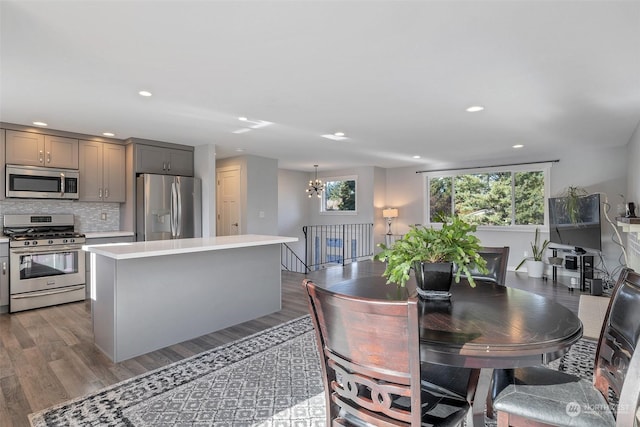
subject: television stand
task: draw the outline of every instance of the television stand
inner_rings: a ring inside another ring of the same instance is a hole
[[[571,256],[576,257],[576,269],[579,273],[579,280],[580,290],[584,292],[587,290],[587,280],[589,282],[595,278],[594,271],[594,255],[590,254],[583,250],[577,251],[579,250],[574,251],[562,250],[565,252],[571,252]],[[557,273],[558,265],[552,265],[552,278],[553,282],[557,282]],[[552,257],[557,257],[560,249],[556,248],[552,248]],[[570,268],[567,270],[575,270]],[[573,287],[569,287],[572,291]],[[565,266],[566,264],[566,258],[565,260]]]

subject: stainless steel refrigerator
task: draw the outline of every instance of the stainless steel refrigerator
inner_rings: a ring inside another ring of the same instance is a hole
[[[198,178],[178,176],[147,174],[137,176],[136,227],[136,240],[141,241],[164,240],[197,237],[202,237],[201,202],[201,182]]]

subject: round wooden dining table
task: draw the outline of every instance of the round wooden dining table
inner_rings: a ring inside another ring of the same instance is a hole
[[[582,323],[572,311],[550,299],[522,290],[487,282],[476,281],[476,286],[472,288],[466,280],[461,279],[460,283],[452,283],[450,299],[436,300],[419,300],[420,350],[422,361],[438,364],[479,369],[480,373],[472,409],[473,425],[483,426],[486,397],[489,391],[493,370],[497,368],[513,368],[536,365],[549,362],[562,356],[582,335]],[[408,281],[406,288],[386,283],[386,278],[379,276],[371,276],[346,281],[330,286],[331,291],[375,299],[405,300],[415,292],[415,285]]]

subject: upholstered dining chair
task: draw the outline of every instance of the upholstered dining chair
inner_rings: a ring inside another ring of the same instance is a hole
[[[640,425],[638,410],[640,395],[640,351],[637,346],[640,335],[640,274],[624,268],[614,288],[598,342],[595,358],[593,382],[588,381],[566,373],[541,367],[529,367],[506,372],[511,374],[510,378],[494,377],[500,391],[494,401],[498,426],[536,425],[604,427],[608,426],[629,427]]]
[[[482,273],[476,270],[471,271],[474,280],[487,281],[493,282],[501,285],[505,285],[506,279],[508,258],[510,249],[507,245],[503,247],[482,247],[478,253],[486,260],[488,273]]]
[[[309,307],[315,330],[321,361],[327,409],[327,426],[421,426],[456,426],[463,420],[469,409],[468,400],[442,387],[428,387],[421,381],[418,315],[417,299],[415,295],[407,300],[380,300],[339,294],[317,285],[310,280],[304,280],[304,285],[307,291]]]

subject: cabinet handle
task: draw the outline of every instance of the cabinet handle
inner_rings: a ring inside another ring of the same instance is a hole
[[[47,163],[50,163],[51,161],[51,153],[49,152],[47,152]]]
[[[43,152],[41,149],[39,152],[39,163],[43,163],[44,161],[43,156]]]
[[[98,195],[99,198],[102,198],[103,196],[103,192],[102,188],[99,188]]]
[[[7,273],[7,262],[2,262],[2,275],[6,275]]]
[[[165,171],[166,169],[166,162],[163,162],[163,165],[162,170]]]
[[[170,171],[171,169],[171,163],[169,162],[167,163],[168,167],[167,165],[167,170]]]
[[[109,196],[109,189],[107,188],[104,190],[105,198],[108,198]]]

